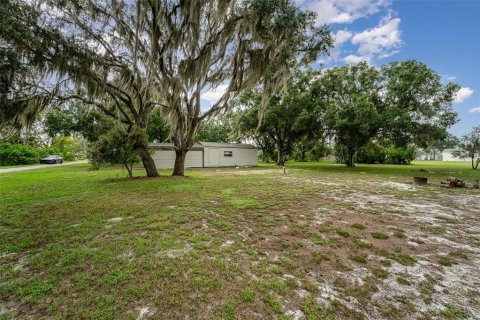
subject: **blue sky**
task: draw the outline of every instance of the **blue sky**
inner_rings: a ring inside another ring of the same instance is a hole
[[[330,56],[321,58],[319,62],[328,67],[354,63],[365,60],[374,65],[379,65],[393,61],[415,59],[424,63],[441,75],[444,81],[454,81],[462,87],[457,96],[453,108],[458,112],[460,120],[450,131],[458,136],[468,133],[474,126],[480,125],[480,0],[464,1],[460,0],[448,1],[434,0],[430,1],[354,0],[294,0],[295,3],[303,9],[317,12],[317,25],[329,24],[336,41]],[[216,101],[225,88],[219,88],[215,91],[205,92],[202,96],[204,102]]]
[[[366,60],[375,66],[397,60],[415,59],[424,63],[441,75],[444,81],[454,81],[462,87],[453,106],[461,121],[449,130],[456,135],[462,135],[470,131],[473,126],[480,125],[480,1],[382,1],[360,0],[347,1],[329,0],[295,0],[302,8],[318,12],[318,24],[329,23],[336,39],[336,46],[330,57],[322,59],[326,66],[340,65]]]

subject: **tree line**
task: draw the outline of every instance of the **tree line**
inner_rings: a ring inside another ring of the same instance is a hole
[[[3,52],[13,59],[7,63],[10,76],[5,79],[6,93],[2,97],[2,109],[0,123],[16,126],[31,122],[36,114],[44,107],[76,100],[115,120],[115,130],[123,131],[139,139],[134,148],[139,155],[149,178],[158,176],[158,171],[144,141],[150,114],[159,108],[171,130],[171,139],[175,147],[176,157],[173,175],[183,175],[186,154],[193,144],[196,133],[202,122],[229,109],[232,100],[243,91],[256,87],[262,87],[262,105],[266,105],[272,93],[279,89],[299,66],[309,64],[328,51],[333,42],[328,26],[315,27],[315,13],[299,10],[292,1],[276,0],[142,1],[95,0],[71,1],[39,0],[34,4],[20,0],[1,0],[0,32]],[[225,90],[220,99],[206,109],[201,106],[201,92],[223,86]]]
[[[277,153],[277,164],[283,165],[286,156],[296,148],[305,160],[304,153],[328,142],[334,142],[336,154],[342,162],[351,167],[355,165],[355,158],[370,144],[374,143],[395,149],[399,152],[414,146],[428,148],[436,141],[445,140],[448,136],[447,129],[457,121],[457,116],[452,107],[452,102],[459,87],[453,83],[442,83],[440,76],[424,64],[413,60],[394,62],[379,67],[371,66],[364,62],[359,64],[314,71],[299,72],[291,82],[288,90],[273,97],[266,109],[261,128],[256,128],[256,111],[259,107],[258,93],[253,91],[245,94],[238,100],[242,115],[239,121],[239,128],[266,151],[275,149]]]
[[[141,161],[149,178],[159,175],[148,148],[148,142],[173,142],[176,152],[174,175],[183,175],[186,154],[196,141],[251,141],[262,149],[265,160],[275,157],[276,164],[283,165],[288,157],[297,154],[300,160],[315,159],[332,152],[338,160],[353,167],[357,161],[406,163],[411,160],[413,147],[437,149],[451,144],[452,138],[446,130],[458,120],[451,105],[459,86],[453,83],[443,83],[440,76],[423,63],[413,60],[391,63],[378,67],[363,63],[327,69],[313,70],[307,68],[334,45],[328,26],[315,27],[315,13],[299,10],[291,0],[228,0],[147,2],[102,0],[66,1],[40,0],[35,7],[23,0],[0,0],[0,87],[0,113],[1,139],[8,139],[41,118],[47,136],[78,134],[90,142],[90,156],[93,163],[120,162],[131,172],[132,162]],[[217,101],[208,107],[201,103],[201,93],[221,86],[226,89]],[[475,156],[479,147],[470,136],[463,138],[466,154]]]

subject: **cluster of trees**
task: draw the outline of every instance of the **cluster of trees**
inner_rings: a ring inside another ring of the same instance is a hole
[[[413,158],[413,147],[440,151],[451,143],[447,128],[456,122],[457,117],[451,106],[459,85],[442,82],[439,75],[422,63],[415,61],[394,62],[377,68],[364,63],[316,71],[304,68],[331,49],[333,42],[328,26],[315,27],[315,13],[299,10],[292,1],[281,0],[135,1],[102,0],[70,1],[41,0],[34,6],[24,0],[0,0],[0,115],[1,139],[12,138],[21,128],[34,123],[43,109],[49,109],[41,116],[45,135],[53,140],[59,136],[84,137],[90,144],[90,157],[95,165],[120,162],[131,172],[132,164],[140,159],[149,178],[159,175],[147,146],[149,142],[172,141],[177,152],[173,175],[183,175],[186,154],[196,141],[252,141],[262,149],[265,160],[275,157],[277,164],[283,165],[288,157],[296,156],[301,160],[316,159],[333,151],[339,161],[353,167],[356,161],[407,163]],[[224,90],[218,101],[207,107],[201,103],[201,93],[221,86]]]
[[[443,84],[439,75],[424,64],[413,60],[401,62],[395,62],[379,67],[369,66],[366,62],[318,71],[310,70],[298,73],[285,92],[274,95],[264,113],[262,125],[258,127],[257,115],[261,105],[261,92],[251,90],[236,101],[239,109],[238,128],[245,136],[255,141],[266,153],[277,152],[277,164],[283,165],[286,156],[291,154],[296,148],[305,160],[305,151],[314,149],[329,142],[334,142],[337,156],[349,166],[354,166],[356,157],[359,152],[366,153],[369,145],[376,144],[385,147],[385,156],[378,163],[389,159],[394,163],[408,162],[414,157],[412,146],[427,147],[445,140],[448,128],[456,122],[457,116],[452,109],[452,102],[459,87],[453,83]]]
[[[232,100],[243,91],[256,87],[262,88],[262,106],[266,105],[272,93],[278,90],[299,66],[311,63],[332,46],[333,41],[327,26],[315,27],[315,13],[300,11],[292,1],[278,0],[138,1],[99,0],[71,1],[38,0],[35,4],[20,0],[1,0],[0,32],[2,49],[13,56],[15,61],[8,61],[9,77],[5,80],[0,118],[3,127],[10,126],[14,128],[29,122],[46,105],[60,104],[73,100],[80,101],[111,119],[119,132],[139,132],[145,136],[150,116],[157,109],[161,110],[162,120],[168,123],[176,150],[175,175],[183,175],[185,156],[193,144],[200,125],[206,120],[228,110]],[[158,173],[146,144],[135,144],[134,151],[140,156],[148,177],[157,177]],[[206,109],[202,109],[200,99],[202,91],[224,86],[225,91],[218,101]]]

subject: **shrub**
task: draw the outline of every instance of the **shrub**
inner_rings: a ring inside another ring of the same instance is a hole
[[[357,157],[357,162],[360,163],[374,164],[376,163],[381,164],[385,163],[386,155],[386,148],[377,144],[371,143],[364,147],[359,150]]]
[[[103,164],[122,164],[123,167],[127,169],[129,177],[132,177],[133,164],[140,161],[138,150],[141,147],[146,147],[148,142],[146,132],[133,128],[129,130],[123,126],[119,126],[114,128],[105,134],[100,136],[98,140],[92,145],[89,156],[90,161],[94,169]]]
[[[415,157],[415,152],[414,148],[409,147],[399,148],[391,146],[392,147],[384,147],[375,143],[371,143],[360,149],[357,155],[357,163],[378,164],[409,164]]]
[[[391,148],[386,149],[386,154],[385,163],[392,164],[410,164],[411,161],[414,160],[415,156],[415,152],[414,148],[409,147],[401,148],[389,147]]]
[[[7,165],[33,164],[38,162],[40,156],[38,150],[28,145],[16,144],[0,144],[0,165],[6,166]]]

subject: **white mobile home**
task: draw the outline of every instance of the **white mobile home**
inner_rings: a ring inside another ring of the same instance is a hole
[[[187,154],[185,161],[185,168],[216,167],[254,166],[257,166],[257,148],[249,144],[227,143],[222,143],[202,142],[193,146]],[[158,169],[170,169],[174,167],[175,159],[175,150],[173,144],[163,143],[153,143],[148,145],[155,151],[152,156]]]
[[[467,157],[468,158],[463,158],[457,157],[453,155],[453,152],[457,150],[458,149],[444,149],[442,153],[442,160],[445,161],[471,161],[471,158]],[[479,156],[479,154],[476,154],[475,158],[476,160]]]
[[[433,160],[442,161],[443,159],[443,157],[442,153],[436,152],[427,152],[421,149],[417,149],[416,152],[415,159],[420,160]]]
[[[428,154],[424,151],[420,149],[416,150],[416,155],[415,155],[417,160],[427,160],[428,158]]]

